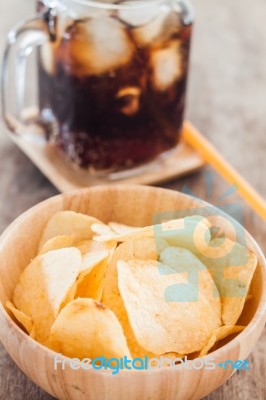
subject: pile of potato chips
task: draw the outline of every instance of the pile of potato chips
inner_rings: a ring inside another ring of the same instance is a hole
[[[7,306],[17,320],[34,339],[48,347],[69,357],[86,358],[92,359],[97,357],[116,358],[156,357],[163,356],[173,358],[188,356],[192,358],[206,355],[218,341],[233,333],[240,332],[245,327],[236,325],[244,306],[257,263],[257,257],[241,244],[232,242],[229,238],[212,238],[209,220],[199,216],[188,217],[165,222],[159,225],[137,228],[111,222],[107,225],[92,217],[71,211],[63,211],[56,214],[48,221],[39,244],[39,253],[23,272],[13,294],[13,304],[8,301]]]

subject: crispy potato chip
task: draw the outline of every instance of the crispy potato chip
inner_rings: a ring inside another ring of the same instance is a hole
[[[94,224],[93,227],[94,232],[100,235],[93,238],[98,241],[104,241],[115,240],[119,242],[124,242],[131,239],[139,239],[147,237],[155,237],[153,236],[159,233],[161,234],[157,236],[163,236],[160,232],[167,232],[167,230],[175,228],[176,229],[181,229],[183,226],[183,219],[177,220],[169,221],[165,223],[158,225],[143,227],[132,229],[127,229],[122,233],[118,233],[114,232],[111,228],[107,226],[103,226],[99,224]]]
[[[104,242],[113,240],[119,242],[123,242],[132,239],[139,239],[147,237],[154,237],[156,241],[160,243],[163,240],[167,242],[170,246],[184,247],[194,252],[196,252],[198,248],[203,249],[208,248],[211,237],[208,220],[199,216],[194,216],[168,221],[161,224],[140,228],[135,228],[121,234],[117,234],[107,230],[98,231],[99,236],[94,236],[95,240]]]
[[[124,242],[128,240],[135,239],[139,239],[147,237],[152,237],[153,239],[156,229],[160,226],[155,225],[153,226],[149,226],[145,227],[137,228],[133,230],[125,232],[122,234],[118,234],[114,232],[109,228],[110,232],[102,230],[100,233],[100,229],[97,229],[99,236],[94,236],[94,240],[98,241],[102,241],[104,242],[113,240],[119,242]]]
[[[224,339],[230,335],[243,331],[246,328],[243,326],[239,326],[235,325],[233,326],[223,326],[214,331],[210,338],[208,342],[199,353],[198,357],[202,357],[208,354],[210,350],[216,343],[217,342],[223,339]]]
[[[212,333],[216,329],[220,326],[220,322],[216,315],[213,311],[211,305],[205,298],[200,289],[199,291],[198,300],[193,299],[193,295],[198,293],[198,288],[187,281],[182,274],[160,275],[157,261],[132,261],[118,261],[117,267],[118,271],[118,287],[125,306],[131,327],[138,342],[142,347],[155,354],[162,354],[170,352],[176,352],[182,354],[186,354],[201,350]],[[166,297],[165,292],[170,286],[173,290],[170,297]]]
[[[7,307],[12,313],[16,319],[26,330],[30,335],[33,331],[33,323],[30,317],[28,316],[23,312],[17,309],[11,302],[7,302],[6,305]]]
[[[208,268],[212,275],[221,297],[222,305],[222,320],[224,324],[231,326],[236,324],[243,310],[246,298],[249,292],[250,285],[257,265],[257,257],[244,246],[238,243],[234,243],[229,239],[227,239],[226,244],[227,248],[220,245],[223,243],[223,239],[217,238],[210,241],[210,257],[200,254],[197,255]],[[215,258],[212,258],[213,248],[216,248],[216,253]],[[218,258],[219,254],[221,254],[221,258]]]
[[[114,222],[110,222],[108,225],[111,229],[111,230],[117,234],[121,235],[130,233],[138,231],[142,228],[138,227],[133,227],[119,223]]]
[[[41,248],[39,252],[39,255],[46,253],[50,251],[65,248],[74,246],[75,238],[74,236],[60,235],[52,238],[46,242],[44,244]]]
[[[223,309],[222,318],[224,324],[227,325],[230,323],[235,325],[242,313],[246,299],[248,295],[246,294],[251,283],[257,264],[257,257],[253,253],[249,253],[249,259],[246,266],[244,268],[241,266],[233,267],[229,267],[225,271],[224,275],[224,279],[226,282],[223,287],[222,305]],[[236,291],[235,287],[238,285],[239,291],[239,297],[233,297],[234,295],[238,296],[238,288]]]
[[[79,247],[82,250],[83,254],[79,277],[78,276],[77,288],[75,298],[81,297],[85,297],[92,298],[99,301],[101,300],[103,289],[104,283],[104,279],[107,267],[107,263],[114,249],[116,244],[112,245],[113,242],[107,243],[98,242],[92,241],[87,241],[82,243]]]
[[[120,259],[125,261],[134,259],[151,260],[157,260],[158,256],[155,242],[153,238],[145,238],[143,239],[139,239],[129,240],[120,244],[115,250],[110,262],[107,273],[106,279],[111,279],[109,283],[106,281],[105,290],[110,293],[105,293],[107,298],[113,291],[114,293],[114,289],[118,289],[115,295],[119,295],[118,286],[115,287],[115,280],[117,283],[117,263]]]
[[[97,242],[93,240],[85,240],[87,241],[83,241],[77,244],[77,248],[78,248],[82,255],[82,256],[90,252],[100,251],[105,250],[109,250],[107,251],[113,250],[116,246],[116,242]]]
[[[155,238],[152,240],[155,240],[155,243],[157,254],[160,254],[169,247],[169,245],[164,238],[160,237],[156,237],[156,240]]]
[[[198,285],[199,290],[201,290],[205,297],[211,304],[213,310],[217,315],[220,321],[221,319],[221,301],[219,293],[211,275],[207,268],[193,253],[188,250],[182,248],[172,247],[167,247],[160,255],[159,261],[164,265],[160,271],[162,273],[174,273],[164,268],[165,265],[169,267],[176,273],[183,273],[188,277],[188,281],[197,286]]]
[[[155,242],[153,238],[146,238],[142,239],[130,240],[119,245],[114,252],[107,270],[105,283],[104,287],[103,300],[106,305],[114,298],[120,297],[117,279],[118,279],[117,270],[117,262],[120,260],[131,260],[135,258],[146,260],[150,259],[157,260],[158,257],[155,245]]]
[[[67,305],[60,313],[52,327],[50,338],[50,345],[54,350],[63,354],[69,357],[76,357],[80,359],[88,358],[93,359],[99,357],[105,357],[109,359],[115,357],[119,359],[125,356],[131,357],[123,331],[120,323],[113,312],[105,307],[104,305],[91,299],[76,299]]]
[[[63,235],[73,235],[77,241],[83,241],[81,240],[91,239],[93,235],[91,228],[92,224],[100,222],[96,218],[72,211],[62,211],[55,214],[48,222],[44,230],[42,237],[40,241],[39,248],[41,248],[45,242],[52,238],[56,236]]]
[[[91,227],[93,233],[95,233],[99,235],[114,235],[115,233],[110,226],[107,225],[103,223],[93,223]]]
[[[82,262],[80,268],[80,276],[85,274],[85,275],[89,273],[94,267],[109,256],[109,251],[107,250],[102,250],[98,251],[96,250],[83,255],[82,260]]]
[[[103,291],[102,302],[115,313],[121,324],[125,333],[130,351],[133,357],[142,357],[147,356],[152,358],[156,354],[146,351],[148,350],[142,348],[136,340],[133,332],[129,323],[127,315],[118,287],[117,262],[120,260],[128,260],[136,258],[157,260],[158,256],[156,250],[154,238],[145,238],[143,239],[129,240],[119,245],[114,252],[109,265],[107,269],[106,274]]]
[[[43,344],[47,343],[51,326],[56,318],[65,300],[73,290],[73,286],[79,273],[81,262],[81,256],[79,251],[75,248],[65,248],[63,249],[51,251],[35,258],[23,272],[13,294],[13,300],[16,307],[31,318],[35,327],[36,333],[36,339]]]
[[[140,228],[139,230],[121,235],[114,233],[107,233],[94,236],[93,239],[96,241],[104,242],[113,241],[120,242],[124,242],[131,239],[138,239],[148,237],[152,237],[154,236],[153,231],[150,227],[143,227],[145,228]]]
[[[154,236],[158,230],[162,231],[164,230],[171,229],[174,224],[176,229],[183,226],[183,219],[177,220],[169,221],[160,225],[155,225],[144,227],[136,228],[132,227],[127,227],[127,229],[122,229],[124,233],[117,233],[112,230],[110,226],[105,225],[101,224],[94,224],[92,228],[94,232],[98,234],[98,236],[94,236],[94,240],[99,241],[103,241],[103,242],[107,241],[114,240],[118,242],[124,242],[128,240],[135,239],[139,239],[147,237],[154,237]],[[121,230],[121,223],[116,225],[120,225],[120,232]]]
[[[93,250],[96,250],[94,247],[93,249],[94,244],[99,245],[98,247],[97,245],[97,250],[101,250],[107,249],[106,248],[106,243],[98,242],[93,241],[95,240],[86,240],[79,242],[76,246],[81,253],[82,256],[87,253]]]
[[[72,285],[68,291],[66,296],[64,300],[61,305],[60,309],[64,308],[67,304],[73,300],[74,300],[77,290],[77,285],[78,287],[77,281],[77,279]]]
[[[102,297],[103,290],[104,284],[104,280],[108,264],[107,263],[107,257],[104,260],[98,263],[88,272],[86,271],[81,274],[78,279],[77,289],[76,291],[75,298],[82,297],[88,298],[92,298],[98,301],[100,301]]]
[[[172,220],[165,222],[160,225],[154,225],[154,235],[157,241],[162,238],[167,242],[169,246],[185,248],[193,252],[196,252],[198,248],[203,249],[208,248],[211,237],[210,228],[209,230],[210,224],[206,218],[199,216],[189,216],[184,218]]]

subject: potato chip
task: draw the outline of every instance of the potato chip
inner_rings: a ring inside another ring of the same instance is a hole
[[[88,253],[97,251],[108,250],[108,251],[113,250],[116,246],[116,242],[97,242],[93,240],[88,240],[80,242],[77,245],[77,247],[83,256]]]
[[[187,275],[188,281],[195,285],[197,285],[200,291],[204,294],[206,299],[210,302],[213,310],[217,315],[217,316],[221,322],[221,301],[219,293],[210,273],[206,266],[190,251],[182,248],[174,247],[167,247],[160,255],[159,261],[164,265],[169,267],[176,273],[182,273]],[[167,272],[165,273],[170,273],[172,272],[162,267],[161,273]]]
[[[164,238],[160,237],[157,237],[152,240],[155,240],[155,243],[157,254],[160,254],[169,247],[169,245]]]
[[[100,251],[95,250],[97,251],[92,251],[87,253],[83,255],[82,260],[82,262],[80,268],[80,276],[86,274],[87,274],[98,264],[109,256],[109,251],[107,250],[98,250]]]
[[[114,357],[119,359],[125,356],[131,357],[123,331],[120,323],[113,312],[105,307],[104,305],[91,299],[76,299],[67,305],[60,313],[53,325],[51,330],[50,341],[50,345],[54,350],[63,354],[69,357],[76,357],[80,359],[88,358],[92,359],[100,357],[105,357],[109,359]]]
[[[118,279],[117,270],[117,262],[120,260],[131,260],[135,258],[146,260],[150,259],[157,260],[158,257],[155,245],[154,239],[150,238],[144,238],[143,240],[139,239],[134,240],[130,240],[119,245],[114,252],[107,270],[105,283],[104,287],[103,300],[105,304],[109,304],[113,297],[120,297],[117,280]]]
[[[74,300],[77,290],[77,279],[72,285],[68,291],[66,296],[61,305],[60,309],[61,309],[67,305],[67,304],[73,300]]]
[[[128,240],[135,239],[139,239],[147,237],[154,237],[157,228],[157,231],[161,225],[153,225],[155,226],[150,226],[138,228],[125,232],[122,234],[118,234],[112,231],[109,226],[110,231],[102,229],[102,232],[98,227],[97,230],[98,236],[94,236],[94,240],[98,241],[102,241],[104,242],[113,240],[119,242],[124,242]]]
[[[106,274],[103,291],[102,302],[115,313],[121,324],[125,333],[130,351],[133,357],[142,357],[146,356],[151,357],[155,357],[154,353],[149,352],[141,347],[136,340],[133,332],[129,323],[127,315],[118,287],[117,262],[120,260],[128,260],[136,258],[157,260],[158,257],[156,249],[154,238],[145,238],[141,239],[129,240],[119,245],[114,252],[109,265],[107,269]]]
[[[50,251],[65,248],[74,246],[75,238],[74,236],[60,235],[52,238],[46,242],[44,244],[41,248],[39,252],[39,255],[46,253]]]
[[[76,292],[75,297],[87,297],[92,298],[99,301],[101,300],[103,290],[105,273],[106,273],[107,263],[116,245],[112,245],[113,242],[108,243],[96,242],[92,240],[90,241],[86,241],[77,247],[82,250],[83,254],[79,277],[78,276],[77,288]]]
[[[77,241],[83,241],[81,240],[91,239],[93,235],[91,228],[92,224],[100,222],[96,218],[72,211],[62,211],[55,214],[48,222],[44,230],[42,237],[40,241],[39,248],[41,248],[45,242],[52,238],[56,236],[63,235],[73,235]]]
[[[208,342],[199,353],[198,357],[202,357],[208,354],[210,350],[215,344],[217,342],[223,339],[224,339],[230,335],[243,331],[246,328],[243,326],[232,325],[234,326],[223,326],[214,331],[210,338]]]
[[[114,222],[110,222],[108,225],[111,229],[111,230],[117,234],[122,235],[138,231],[142,228],[138,227],[134,227],[126,225],[119,223]]]
[[[7,307],[12,313],[16,319],[26,330],[29,334],[31,334],[33,330],[33,323],[30,317],[28,316],[23,312],[17,309],[11,302],[7,302],[6,305]]]
[[[114,235],[115,233],[110,226],[107,225],[103,223],[94,223],[91,228],[93,233],[95,233],[99,235]]]
[[[17,285],[14,292],[13,299],[15,306],[31,318],[35,327],[36,333],[36,339],[43,344],[47,343],[50,329],[59,312],[62,305],[71,292],[79,273],[81,262],[81,253],[75,248],[66,248],[52,251],[36,257],[23,272]]]
[[[131,239],[136,239],[148,237],[153,237],[154,235],[152,227],[144,227],[132,232],[120,235],[113,232],[101,234],[97,236],[97,235],[92,238],[96,241],[104,242],[113,241],[120,242],[124,242]]]
[[[144,227],[135,228],[127,227],[122,228],[123,233],[119,233],[114,232],[111,227],[106,225],[100,224],[94,224],[92,228],[94,232],[98,234],[98,236],[94,236],[95,241],[103,241],[103,242],[107,241],[114,240],[118,242],[124,242],[131,239],[139,239],[147,237],[154,237],[157,232],[169,229],[172,229],[173,225],[174,225],[176,229],[180,229],[183,225],[183,219],[177,220],[169,221],[160,225],[155,225]],[[114,226],[120,225],[120,232],[121,232],[121,224],[117,224]]]
[[[203,347],[213,331],[220,326],[220,322],[212,309],[211,305],[200,291],[197,301],[191,299],[191,294],[196,294],[199,289],[187,281],[182,274],[178,274],[164,275],[160,274],[157,261],[146,261],[134,260],[132,261],[118,261],[117,267],[118,271],[118,287],[125,306],[131,327],[138,342],[145,349],[155,354],[162,354],[170,352],[176,352],[182,354],[186,354],[198,351]],[[175,289],[174,295],[179,295],[181,290],[181,285],[186,289],[178,301],[175,297],[165,299],[165,290],[170,287]]]
[[[160,225],[154,225],[154,235],[157,240],[162,237],[168,244],[170,246],[179,247],[187,249],[193,252],[196,252],[198,248],[205,249],[209,244],[211,237],[210,231],[209,227],[210,225],[207,219],[200,216],[190,216],[180,219],[172,220],[165,222]]]
[[[169,229],[173,229],[173,225],[177,229],[181,229],[183,226],[183,219],[170,221],[162,224],[144,227],[137,228],[133,229],[125,229],[123,233],[119,233],[113,232],[108,226],[109,230],[105,228],[101,228],[100,224],[96,225],[95,223],[93,226],[95,233],[98,233],[99,236],[95,236],[94,239],[98,241],[104,241],[115,240],[118,242],[124,242],[131,239],[139,239],[147,237],[154,237],[155,235],[162,236],[161,232],[165,232]]]
[[[98,301],[100,301],[102,297],[104,282],[107,266],[107,257],[104,260],[96,264],[93,268],[89,270],[89,272],[86,271],[81,274],[78,279],[77,289],[76,291],[75,298],[82,297],[92,298]]]
[[[243,310],[244,305],[257,264],[257,257],[243,245],[233,242],[228,238],[225,245],[228,247],[222,246],[223,240],[224,239],[216,238],[210,242],[210,256],[198,254],[198,256],[201,260],[208,268],[212,275],[221,297],[222,305],[222,318],[224,325],[235,325],[237,322]],[[214,259],[212,256],[214,247],[216,250],[216,255]],[[222,256],[219,258],[219,253]]]
[[[161,224],[140,228],[135,228],[130,231],[126,231],[122,234],[118,234],[102,230],[102,232],[98,231],[99,235],[94,237],[95,240],[104,242],[113,240],[119,242],[123,242],[132,239],[139,239],[147,237],[154,237],[159,244],[162,239],[166,241],[171,246],[175,246],[187,248],[195,253],[198,247],[202,249],[208,248],[211,236],[209,228],[208,220],[202,217],[196,216],[183,218],[168,221]]]

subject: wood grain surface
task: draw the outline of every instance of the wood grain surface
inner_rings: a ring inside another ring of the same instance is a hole
[[[222,153],[265,198],[266,196],[266,181],[265,177],[266,161],[266,32],[265,24],[266,8],[266,0],[194,0],[197,15],[192,52],[191,71],[187,104],[187,116],[219,149]],[[1,123],[0,136],[0,232],[21,213],[36,203],[57,193],[55,189],[7,136]],[[266,399],[266,363],[265,359],[266,337],[265,332],[249,359],[251,370],[238,372],[220,389],[208,396],[205,400],[215,400],[230,399],[235,400]],[[17,368],[4,349],[0,346],[0,399],[17,400],[47,400],[51,398],[30,382]],[[214,202],[228,189],[228,185],[208,167],[201,172],[179,180],[170,182],[164,186],[172,189],[190,191],[202,198]],[[31,15],[34,7],[33,0],[0,0],[0,37],[1,55],[8,29],[17,21]],[[246,227],[266,252],[266,225],[244,205],[244,223]],[[227,198],[225,202],[240,201],[235,195]]]

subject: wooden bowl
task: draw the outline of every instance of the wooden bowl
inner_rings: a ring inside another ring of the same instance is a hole
[[[234,372],[230,367],[226,369],[217,367],[212,370],[171,369],[167,368],[149,371],[121,371],[115,376],[107,371],[103,372],[92,370],[73,370],[66,364],[65,370],[54,368],[54,359],[55,353],[44,347],[26,335],[11,318],[5,307],[6,301],[11,299],[12,293],[22,271],[36,254],[39,239],[46,222],[52,215],[61,210],[73,210],[94,216],[106,222],[112,220],[135,226],[151,224],[154,213],[166,211],[208,207],[207,203],[177,192],[163,189],[140,186],[102,186],[57,196],[43,202],[32,208],[13,222],[0,238],[0,338],[7,351],[18,366],[29,378],[47,392],[58,399],[91,400],[173,400],[200,399],[222,385]],[[252,283],[252,299],[247,302],[240,320],[247,323],[246,329],[232,340],[212,353],[216,364],[229,360],[244,360],[250,353],[261,334],[265,323],[266,297],[266,265],[262,252],[252,238],[247,234],[248,245],[257,254],[259,261]]]

